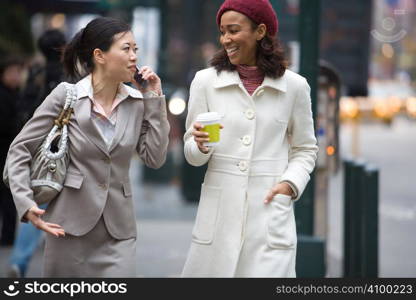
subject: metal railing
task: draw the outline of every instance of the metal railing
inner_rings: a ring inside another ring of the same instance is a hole
[[[378,277],[378,194],[379,173],[378,169],[359,160],[344,160],[344,277]]]

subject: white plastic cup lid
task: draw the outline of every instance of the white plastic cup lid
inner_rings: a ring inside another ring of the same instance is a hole
[[[200,122],[205,122],[220,121],[221,119],[221,117],[219,113],[217,112],[208,112],[206,113],[202,113],[197,116],[197,121]]]

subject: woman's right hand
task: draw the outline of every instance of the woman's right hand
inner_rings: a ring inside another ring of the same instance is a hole
[[[203,145],[204,142],[209,142],[209,134],[206,132],[202,131],[203,125],[197,122],[196,121],[193,125],[194,130],[192,132],[193,137],[194,135],[194,139],[200,151],[205,154],[209,152],[209,148]],[[224,126],[220,125],[220,129],[223,129],[223,127]]]
[[[196,121],[193,125],[194,130],[193,130],[192,134],[194,137],[195,142],[196,142],[198,147],[201,152],[206,154],[207,153],[209,152],[209,148],[203,145],[204,142],[209,142],[209,134],[206,132],[202,131],[203,125],[197,122]]]
[[[61,236],[65,236],[65,232],[64,230],[60,225],[46,222],[41,219],[41,217],[45,212],[45,210],[41,209],[36,206],[32,206],[26,213],[25,216],[36,228],[44,231],[57,237]]]

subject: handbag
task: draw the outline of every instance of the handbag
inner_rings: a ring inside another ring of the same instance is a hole
[[[33,191],[33,199],[39,205],[48,203],[52,200],[61,192],[65,178],[70,159],[68,149],[68,124],[73,111],[73,107],[77,99],[75,85],[71,84],[65,82],[66,92],[66,97],[64,106],[50,131],[39,147],[37,148],[30,165],[30,184]],[[8,160],[7,157],[3,174],[3,181],[9,188],[8,167]]]

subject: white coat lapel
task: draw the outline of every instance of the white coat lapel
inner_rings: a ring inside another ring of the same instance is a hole
[[[234,85],[238,85],[242,84],[241,79],[240,79],[237,71],[232,72],[228,71],[221,71],[217,76],[214,82],[214,87],[217,88],[221,88]]]
[[[286,92],[287,90],[287,84],[285,75],[282,76],[278,78],[275,78],[265,77],[264,82],[263,80],[262,86],[268,87],[271,88],[278,90],[282,92]]]
[[[245,90],[242,83],[241,79],[240,79],[237,71],[232,72],[228,71],[222,71],[216,78],[214,84],[214,88],[221,88],[234,85],[237,85],[244,90]],[[287,91],[287,87],[286,78],[284,74],[282,77],[276,78],[265,77],[263,83],[260,85],[262,86],[271,88],[285,92]]]

